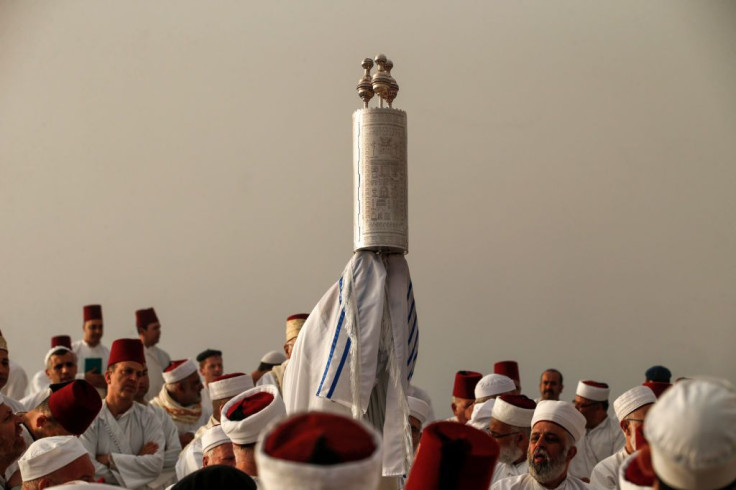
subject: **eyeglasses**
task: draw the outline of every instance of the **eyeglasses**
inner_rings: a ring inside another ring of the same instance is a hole
[[[519,431],[509,432],[511,433],[500,434],[496,432],[489,429],[487,432],[495,439],[500,439],[508,437],[519,433]]]

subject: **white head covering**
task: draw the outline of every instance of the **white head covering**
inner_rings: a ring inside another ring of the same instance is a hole
[[[382,457],[382,439],[379,433],[372,427],[361,421],[349,419],[352,423],[360,425],[369,435],[375,447],[374,452],[367,458],[360,460],[328,465],[322,465],[303,463],[272,457],[263,450],[268,438],[281,424],[277,422],[272,424],[264,431],[262,440],[256,447],[256,460],[259,476],[259,484],[268,489],[336,490],[374,490],[378,488],[381,477]],[[280,422],[285,424],[290,420],[305,414],[296,414]],[[335,416],[336,414],[322,414],[321,415]],[[319,415],[319,412],[312,412]]]
[[[421,399],[410,396],[408,396],[407,399],[410,411],[409,415],[416,418],[423,425],[426,420],[429,410],[429,405]]]
[[[657,400],[656,396],[652,390],[645,386],[636,386],[619,396],[613,403],[614,410],[619,421],[621,421],[632,412],[646,405],[655,403]]]
[[[209,450],[213,449],[223,444],[232,442],[230,440],[223,430],[221,425],[216,425],[206,430],[201,437],[202,439],[202,455],[206,454]]]
[[[541,400],[537,405],[531,422],[532,428],[537,422],[546,421],[555,423],[566,429],[573,437],[576,444],[584,434],[586,421],[585,417],[569,402],[548,400]]]
[[[490,399],[481,403],[477,403],[474,405],[470,420],[466,424],[480,430],[484,430],[488,429],[491,420],[492,412],[496,399]]]
[[[48,475],[72,462],[82,456],[89,454],[77,437],[73,436],[53,436],[40,439],[32,443],[18,461],[19,467],[23,481],[30,481]]]
[[[514,381],[510,378],[506,376],[498,374],[489,374],[482,377],[475,386],[474,394],[476,399],[491,396],[495,396],[515,390],[516,388]]]
[[[267,353],[261,358],[260,362],[263,363],[270,364],[274,365],[283,363],[286,359],[284,352],[274,350]]]
[[[230,377],[209,383],[208,386],[209,395],[211,400],[219,400],[232,397],[254,387],[253,381],[250,375],[242,373],[240,375]]]
[[[250,389],[233,398],[224,405],[221,414],[221,424],[224,431],[233,443],[242,445],[254,443],[258,440],[258,436],[270,423],[280,420],[286,416],[285,406],[277,387],[272,385],[262,385]],[[258,411],[247,415],[244,419],[236,421],[229,418],[228,413],[244,401],[257,395],[260,393],[267,393],[273,396],[272,401]]]
[[[183,380],[189,376],[197,371],[197,365],[191,359],[187,359],[187,360],[168,372],[162,372],[163,378],[165,383],[169,384],[176,383]]]
[[[606,388],[595,386],[590,383],[596,383],[593,381],[589,381],[579,381],[577,386],[576,395],[594,401],[607,401],[610,393],[610,388]]]
[[[670,486],[684,490],[710,490],[723,488],[736,480],[736,392],[732,386],[723,380],[692,379],[679,382],[662,395],[648,414],[644,432],[650,446],[654,470],[658,477]]]
[[[495,404],[493,406],[491,417],[505,424],[512,426],[530,428],[535,409],[533,408],[524,408],[513,404],[500,397],[495,400]]]
[[[53,353],[59,351],[72,352],[72,350],[67,347],[62,345],[58,345],[58,346],[52,348],[48,350],[44,358],[44,366],[48,365],[49,360]]]

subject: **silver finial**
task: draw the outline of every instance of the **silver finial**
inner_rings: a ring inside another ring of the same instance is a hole
[[[357,87],[358,95],[363,101],[365,109],[367,108],[369,102],[374,95],[374,93],[372,85],[370,72],[373,66],[373,60],[366,58],[362,61],[361,65],[365,72],[363,76],[359,81]]]
[[[379,54],[374,59],[378,69],[376,73],[372,77],[372,86],[374,93],[380,97],[382,106],[384,100],[386,100],[390,86],[390,76],[386,74],[385,65],[387,59],[385,55]]]
[[[389,108],[391,108],[393,100],[395,99],[397,95],[399,90],[399,86],[398,84],[391,74],[391,71],[393,67],[393,63],[390,59],[385,62],[384,66],[389,79],[389,88],[386,95],[386,99],[388,103]]]

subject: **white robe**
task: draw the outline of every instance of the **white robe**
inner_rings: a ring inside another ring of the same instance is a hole
[[[496,465],[493,475],[492,484],[493,484],[500,480],[522,475],[527,474],[529,469],[527,459],[516,465],[503,463],[499,461]]]
[[[592,429],[586,429],[586,432],[580,440],[576,443],[577,453],[570,464],[569,473],[579,478],[590,478],[594,466],[604,459],[612,455],[619,450],[625,445],[625,437],[619,426],[618,421],[608,417]]]
[[[618,471],[620,466],[628,456],[625,447],[598,463],[593,470],[590,481],[591,486],[602,489],[619,489],[618,478]]]
[[[219,424],[219,422],[211,416],[207,423],[203,426],[195,433],[195,437],[184,449],[180,454],[176,466],[176,470],[177,478],[180,480],[189,474],[202,468],[203,463],[202,459],[203,455],[202,446],[202,436],[207,429]]]
[[[144,350],[149,377],[149,389],[145,397],[146,400],[149,401],[157,396],[164,384],[162,373],[167,368],[171,361],[170,356],[156,345],[149,347],[144,347]]]
[[[0,390],[1,394],[16,400],[19,400],[26,396],[28,385],[28,378],[24,369],[17,363],[10,359],[9,360],[9,371],[8,380],[5,385]]]
[[[88,429],[80,438],[89,453],[96,470],[95,479],[104,478],[105,482],[133,489],[141,487],[158,478],[163,469],[166,441],[158,416],[146,406],[134,402],[132,407],[116,419],[103,402],[101,411]],[[159,446],[154,454],[137,456],[146,442],[154,442]],[[98,454],[108,454],[114,463],[115,469],[108,468],[95,460]]]
[[[51,381],[44,369],[37,372],[32,376],[27,396],[32,395],[49,387],[51,383]]]
[[[366,418],[370,402],[381,405],[385,397],[385,418],[383,426],[383,476],[400,476],[406,473],[413,453],[408,422],[409,409],[406,395],[417,358],[419,333],[412,286],[406,261],[403,255],[380,255],[370,252],[359,251],[354,254],[338,282],[329,289],[318,303],[301,329],[285,372],[282,391],[288,414],[309,410],[337,412],[357,418]],[[382,388],[372,398],[372,391],[380,380]]]
[[[527,474],[509,478],[503,479],[492,485],[491,490],[549,490],[537,482],[528,472]],[[591,488],[584,482],[572,476],[568,475],[568,477],[558,486],[550,490],[581,490]]]

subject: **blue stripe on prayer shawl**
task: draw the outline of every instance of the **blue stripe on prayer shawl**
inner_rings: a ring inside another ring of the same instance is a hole
[[[415,302],[413,300],[411,303],[410,310],[408,315],[407,322],[409,322],[414,311],[415,306]]]
[[[348,337],[338,368],[331,386],[326,396],[327,398],[331,398],[333,394],[339,379],[351,346],[351,341]]]
[[[329,370],[334,353],[339,337],[339,335],[344,318],[345,314],[344,307],[341,312],[333,339],[331,347],[326,366],[317,391],[317,396],[321,392],[323,384]],[[341,277],[339,281],[339,291],[340,289],[339,298],[340,304],[342,304],[342,286],[343,278]]]
[[[408,340],[408,345],[411,345],[412,341],[412,339],[416,330],[417,320],[418,318],[415,314],[414,319],[410,332],[410,334]]]
[[[413,285],[411,281],[410,280],[407,295],[407,300],[408,302],[412,293]]]

